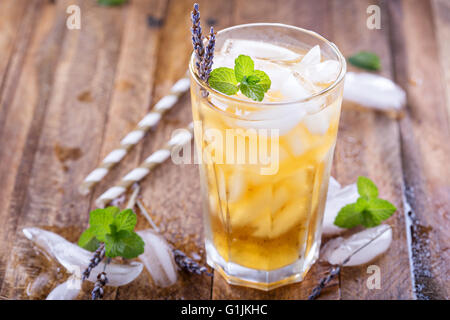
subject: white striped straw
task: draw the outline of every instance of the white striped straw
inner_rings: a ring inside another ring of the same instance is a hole
[[[79,192],[84,195],[87,195],[97,183],[101,181],[108,173],[110,169],[120,162],[125,156],[143,137],[149,130],[158,124],[163,114],[174,106],[179,99],[180,96],[189,89],[190,81],[187,75],[186,76],[178,80],[172,87],[168,95],[164,96],[157,102],[149,113],[145,115],[143,119],[139,122],[134,130],[129,133],[122,139],[118,148],[110,152],[103,160],[100,166],[93,170],[84,180],[79,189]]]
[[[191,141],[193,137],[193,123],[190,123],[186,130],[180,131],[171,138],[164,147],[154,152],[148,157],[137,167],[124,176],[118,184],[110,188],[96,199],[95,203],[97,207],[103,208],[114,199],[122,195],[132,185],[137,182],[138,182],[148,175],[153,168],[162,163],[169,158],[172,152],[182,146]]]

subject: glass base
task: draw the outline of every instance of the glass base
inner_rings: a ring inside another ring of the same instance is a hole
[[[247,268],[232,262],[226,262],[217,251],[212,243],[207,240],[205,244],[207,255],[207,263],[222,275],[229,284],[234,285],[238,285],[257,289],[267,291],[289,284],[301,282],[318,257],[320,244],[316,242],[311,248],[308,255],[304,258],[300,259],[289,265],[278,269],[269,271]]]

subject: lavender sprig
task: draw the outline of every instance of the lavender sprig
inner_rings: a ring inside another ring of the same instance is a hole
[[[84,271],[82,277],[82,281],[86,280],[89,277],[92,270],[94,268],[104,259],[105,255],[105,245],[106,244],[102,243],[100,245],[94,253],[93,257],[91,258],[90,263],[86,269]]]
[[[181,250],[175,249],[174,251],[173,249],[174,258],[177,265],[182,269],[187,271],[191,273],[194,273],[199,275],[204,274],[208,276],[212,276],[212,273],[209,272],[205,266],[202,266],[190,258],[183,252]]]
[[[340,273],[341,267],[342,266],[338,266],[336,267],[331,269],[331,270],[328,275],[320,280],[319,284],[315,287],[313,289],[309,297],[308,296],[308,300],[315,300],[321,293],[323,288],[333,279]]]
[[[205,50],[203,42],[202,30],[200,22],[200,18],[199,5],[195,2],[193,11],[191,13],[192,28],[191,28],[193,47],[196,54],[196,64],[197,70],[200,76],[203,74],[202,65]]]
[[[211,25],[210,32],[210,34],[208,44],[205,51],[204,62],[204,68],[205,76],[204,74],[205,79],[202,80],[207,81],[208,81],[211,71],[213,63],[215,44],[215,36],[214,29]]]
[[[102,299],[104,295],[104,286],[108,283],[108,279],[106,275],[106,272],[102,272],[97,275],[97,280],[95,283],[94,288],[91,293],[91,297],[93,301],[94,300]]]
[[[211,27],[210,31],[208,44],[205,49],[203,34],[202,36],[202,29],[200,23],[200,17],[199,6],[195,2],[193,11],[191,13],[192,28],[191,29],[193,46],[196,58],[196,62],[195,63],[199,77],[204,81],[208,81],[212,66],[213,62],[214,53],[215,45],[215,35],[213,27]]]

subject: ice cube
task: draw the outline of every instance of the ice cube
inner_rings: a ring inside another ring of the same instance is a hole
[[[347,72],[345,79],[344,92],[344,99],[346,99],[367,107],[383,110],[393,109],[398,111],[403,108],[406,103],[406,95],[405,91],[392,81],[389,79],[375,74]]]
[[[40,247],[50,256],[56,259],[60,264],[66,268],[68,272],[80,276],[90,263],[93,254],[92,253],[68,241],[62,237],[54,233],[38,228],[33,227],[23,229],[23,232],[26,237]],[[133,261],[127,264],[119,264],[112,262],[107,265],[108,282],[107,286],[121,286],[129,283],[139,276],[143,268],[142,263]],[[95,283],[99,272],[103,271],[105,266],[103,260],[98,266],[93,269],[87,280]]]
[[[303,71],[305,67],[311,66],[317,64],[321,62],[321,53],[319,45],[315,45],[317,46],[312,47],[303,57],[301,61],[297,64],[296,69],[300,71]]]
[[[327,84],[332,82],[336,80],[338,76],[340,69],[340,65],[338,61],[334,60],[326,60],[326,61],[313,65],[307,67],[304,72],[304,76],[309,80],[316,84]]]
[[[334,221],[337,215],[341,208],[350,203],[355,203],[359,196],[357,189],[356,183],[348,185],[348,186],[341,188],[335,179],[331,177],[330,180],[330,186],[328,191],[325,209],[323,223],[323,227],[322,225],[324,235],[332,235],[337,234],[345,230],[334,225]]]
[[[327,261],[333,265],[341,265],[350,255],[354,253],[350,260],[343,265],[346,266],[354,266],[366,264],[385,252],[389,247],[392,241],[392,228],[388,225],[384,224],[377,227],[367,229],[361,232],[359,232],[346,239],[339,237],[328,241],[321,250],[321,259]],[[371,243],[371,239],[375,239]]]
[[[155,284],[161,287],[167,287],[173,284],[177,281],[177,270],[173,255],[172,249],[165,239],[158,233],[151,229],[147,229],[136,232],[141,236],[145,243],[145,252],[138,257],[144,264],[146,268],[149,272]]]
[[[77,297],[81,290],[81,279],[77,278],[76,276],[72,275],[68,280],[57,286],[50,292],[46,299],[47,300],[73,300]]]
[[[336,80],[340,70],[340,65],[338,61],[334,60],[328,60],[321,62],[321,56],[320,47],[316,45],[308,51],[308,53],[304,56],[300,62],[294,65],[294,69],[302,78],[306,79],[312,83],[317,84],[327,84]]]
[[[287,61],[294,60],[299,58],[298,54],[284,47],[279,46],[268,42],[260,41],[237,39],[227,39],[221,49],[220,54],[224,56],[230,56],[234,59],[241,55],[241,54],[250,56],[253,60],[255,58],[272,60],[277,61]]]
[[[310,133],[323,135],[327,132],[330,125],[332,119],[336,117],[335,114],[336,110],[333,105],[329,105],[321,110],[318,110],[315,112],[304,117],[304,123],[308,129]],[[322,105],[326,104],[325,103],[325,97],[320,97],[317,102],[322,101]]]

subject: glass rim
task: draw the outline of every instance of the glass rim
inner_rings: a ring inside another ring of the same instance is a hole
[[[192,77],[199,86],[211,94],[220,98],[233,101],[237,103],[244,103],[250,105],[283,106],[307,102],[317,98],[323,96],[338,86],[343,81],[346,71],[346,60],[335,44],[316,32],[298,27],[280,23],[250,23],[246,24],[241,24],[223,29],[217,32],[218,35],[224,32],[245,27],[259,27],[264,26],[268,27],[273,26],[286,28],[308,34],[320,40],[329,46],[336,55],[340,65],[340,69],[337,78],[327,87],[316,93],[310,95],[304,98],[277,102],[262,102],[245,100],[241,98],[227,95],[212,88],[197,75],[194,65],[195,53],[193,50],[192,52],[189,64],[189,71]]]

